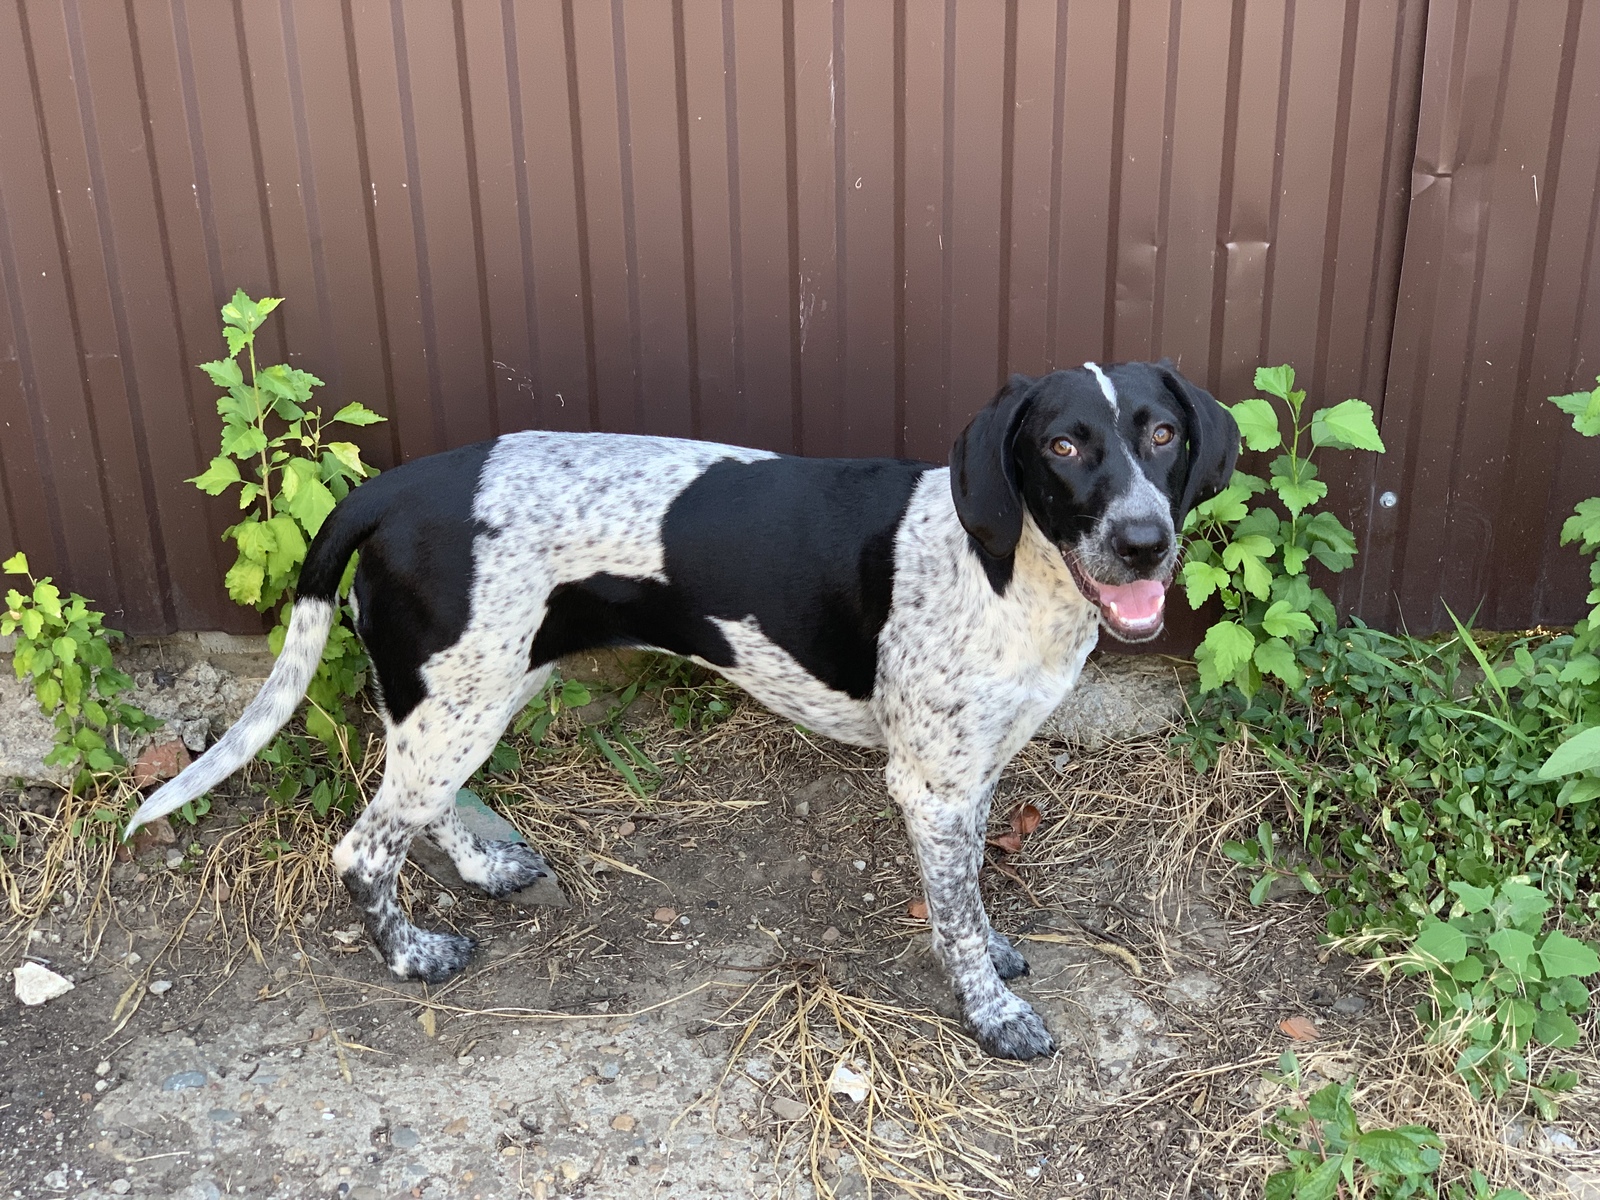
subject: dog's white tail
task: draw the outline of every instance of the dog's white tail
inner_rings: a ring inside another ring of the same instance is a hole
[[[125,832],[125,838],[146,823],[173,812],[211,789],[254,757],[292,716],[314,675],[334,619],[335,605],[331,600],[303,596],[295,601],[284,646],[263,686],[234,725],[195,762],[147,798],[133,816]]]

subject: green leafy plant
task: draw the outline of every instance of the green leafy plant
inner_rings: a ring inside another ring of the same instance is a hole
[[[75,770],[74,787],[80,786],[94,775],[109,773],[127,764],[119,746],[122,735],[155,731],[160,723],[120,697],[131,688],[131,679],[113,666],[110,643],[123,635],[103,625],[104,617],[76,592],[64,598],[50,577],[33,578],[25,555],[19,551],[0,565],[5,574],[26,578],[29,590],[9,587],[0,619],[0,636],[16,635],[11,664],[19,681],[31,678],[40,710],[54,721],[56,746],[44,757],[46,765]]]
[[[1594,607],[1574,628],[1572,652],[1561,673],[1563,679],[1600,691],[1600,553],[1600,496],[1582,500],[1561,528],[1561,544],[1578,543],[1581,554],[1596,556],[1590,567],[1590,581],[1594,585],[1585,600]],[[1541,779],[1563,779],[1561,797],[1564,804],[1586,803],[1600,797],[1600,725],[1576,729],[1570,738],[1552,752],[1540,771]],[[1572,416],[1574,428],[1584,436],[1600,436],[1600,384],[1591,391],[1550,398],[1553,403]]]
[[[1558,930],[1540,932],[1552,902],[1536,887],[1512,879],[1489,888],[1457,881],[1451,883],[1441,903],[1453,895],[1452,916],[1426,918],[1408,952],[1393,960],[1405,974],[1427,974],[1431,989],[1418,1014],[1437,1042],[1462,1048],[1455,1068],[1479,1091],[1501,1096],[1514,1083],[1528,1083],[1527,1050],[1531,1042],[1558,1049],[1576,1045],[1580,1035],[1572,1016],[1588,1009],[1589,992],[1581,980],[1600,971],[1600,958],[1589,945]],[[1535,1102],[1553,1116],[1554,1094],[1576,1082],[1576,1078],[1547,1080],[1534,1095]]]
[[[1312,459],[1316,449],[1384,451],[1369,405],[1355,398],[1317,411],[1302,421],[1306,392],[1296,389],[1291,366],[1257,369],[1255,387],[1284,404],[1289,417],[1289,436],[1283,436],[1278,409],[1266,398],[1247,398],[1231,408],[1246,449],[1257,452],[1283,451],[1269,463],[1267,479],[1237,470],[1227,488],[1189,513],[1184,529],[1189,538],[1182,579],[1189,605],[1196,609],[1215,594],[1221,598],[1225,616],[1210,627],[1197,653],[1202,692],[1216,691],[1231,682],[1250,697],[1268,676],[1293,690],[1305,677],[1296,655],[1322,629],[1332,629],[1337,618],[1332,603],[1321,589],[1312,586],[1306,569],[1313,560],[1335,573],[1350,567],[1356,552],[1354,536],[1331,511],[1316,509],[1328,492]]]
[[[282,301],[274,298],[251,299],[240,289],[221,310],[228,356],[200,366],[223,392],[216,405],[223,422],[221,452],[202,474],[188,481],[213,497],[237,487],[238,506],[246,514],[223,535],[237,546],[238,556],[224,580],[235,602],[267,612],[296,584],[310,542],[333,507],[353,485],[378,472],[364,461],[356,443],[329,438],[330,425],[366,426],[386,419],[355,401],[328,417],[308,402],[321,379],[285,364],[258,366],[254,344],[257,331]],[[308,692],[312,707],[306,718],[307,729],[331,748],[346,720],[344,701],[358,693],[368,662],[348,620],[336,621]],[[269,638],[274,653],[280,653],[292,609],[284,602]],[[353,559],[340,588],[346,592],[354,567]]]
[[[1443,1143],[1434,1131],[1419,1124],[1363,1131],[1352,1102],[1355,1081],[1328,1084],[1309,1095],[1303,1107],[1281,1106],[1262,1131],[1283,1150],[1288,1166],[1267,1178],[1263,1200],[1331,1200],[1335,1197],[1363,1197],[1372,1200],[1404,1200],[1409,1197],[1436,1199],[1439,1194],[1433,1178],[1442,1163]],[[1448,1200],[1527,1200],[1515,1189],[1492,1190],[1481,1174],[1473,1172],[1470,1192],[1457,1183],[1449,1187]],[[1302,1091],[1300,1068],[1294,1053],[1286,1053],[1279,1059],[1280,1074],[1266,1073],[1266,1079]]]

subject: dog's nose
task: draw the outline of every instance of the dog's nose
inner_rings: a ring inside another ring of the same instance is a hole
[[[1171,536],[1164,526],[1154,521],[1123,522],[1112,529],[1111,540],[1112,551],[1129,567],[1135,570],[1149,570],[1158,565],[1168,552]]]

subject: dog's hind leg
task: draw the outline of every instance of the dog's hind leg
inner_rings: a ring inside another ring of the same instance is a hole
[[[524,843],[506,840],[498,841],[486,839],[466,828],[453,802],[426,828],[426,836],[448,855],[462,879],[492,899],[498,899],[554,874],[544,857]],[[513,712],[520,712],[530,699],[541,691],[552,673],[552,667],[547,665],[536,669],[525,676],[510,707]]]
[[[492,749],[506,721],[507,705],[475,703],[484,692],[463,687],[465,694],[446,699],[429,696],[388,730],[385,775],[376,796],[335,849],[333,859],[386,964],[399,977],[438,982],[463,969],[475,945],[473,939],[456,934],[421,931],[410,923],[398,906],[395,883],[413,837],[453,814],[456,792]]]
[[[459,816],[455,804],[451,804],[444,813],[427,827],[426,836],[448,855],[462,879],[492,899],[498,899],[546,877],[553,877],[553,872],[544,858],[524,842],[488,840],[466,828]]]

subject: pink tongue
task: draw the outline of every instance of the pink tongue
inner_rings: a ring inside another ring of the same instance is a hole
[[[1163,608],[1165,588],[1158,580],[1143,580],[1123,585],[1098,584],[1099,596],[1102,604],[1111,610],[1113,615],[1124,622],[1139,623],[1148,621],[1159,615]]]

